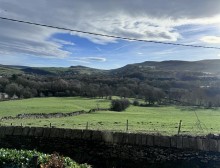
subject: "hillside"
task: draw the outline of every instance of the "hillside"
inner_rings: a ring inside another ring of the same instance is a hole
[[[211,60],[191,61],[175,61],[172,60],[168,61],[157,62],[153,61],[147,61],[142,63],[130,64],[125,66],[121,68],[115,69],[111,71],[114,74],[119,74],[124,75],[129,73],[132,72],[132,73],[137,72],[147,73],[152,72],[165,72],[169,71],[182,72],[184,71],[189,72],[200,72],[212,74],[218,74],[220,71],[220,60]]]
[[[101,74],[124,75],[128,75],[138,73],[145,73],[154,72],[161,73],[170,72],[168,73],[175,72],[184,72],[182,71],[191,72],[200,72],[212,74],[216,74],[220,73],[220,60],[212,60],[190,61],[192,62],[186,61],[175,61],[171,60],[169,61],[156,62],[154,61],[147,61],[142,63],[130,64],[120,68],[111,70],[104,70],[86,67],[82,66],[60,67],[30,67],[20,66],[4,65],[0,65],[0,75],[4,75],[21,74],[25,73],[26,74],[49,75],[55,76],[60,75],[80,75],[84,74],[88,75],[97,74]]]
[[[12,66],[0,65],[0,75],[9,76],[11,76],[13,74],[21,74],[24,72],[19,68],[21,67]]]
[[[53,76],[68,75],[80,75],[85,74],[89,75],[94,74],[102,74],[108,72],[105,70],[103,70],[92,68],[81,66],[62,67],[30,67],[20,66],[4,65],[0,65],[0,75],[9,76],[10,76],[13,74],[26,74],[45,75]]]
[[[203,60],[201,61],[195,61],[191,62],[185,61],[172,61],[154,62],[146,62],[138,64],[140,66],[149,66],[153,67],[157,70],[161,70],[178,71],[188,71],[201,72],[218,73],[220,72],[220,60]]]
[[[128,65],[121,68],[110,70],[102,70],[81,66],[61,67],[30,67],[8,66],[1,66],[2,68],[0,72],[0,92],[4,92],[8,94],[12,97],[15,94],[22,98],[39,97],[49,97],[53,96],[58,97],[80,96],[87,97],[107,97],[114,95],[122,97],[140,97],[145,99],[148,104],[160,103],[164,97],[169,99],[169,103],[175,104],[181,102],[184,104],[202,105],[206,107],[212,107],[210,106],[220,107],[220,89],[219,85],[220,81],[219,68],[219,60],[204,60],[202,61],[193,61],[195,62],[180,61],[146,62]],[[21,75],[17,75],[9,76],[16,73]],[[165,103],[168,103],[166,98]]]

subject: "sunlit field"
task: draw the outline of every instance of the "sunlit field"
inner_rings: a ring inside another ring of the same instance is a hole
[[[2,125],[10,125],[37,126],[49,127],[51,122],[52,127],[56,127],[80,129],[110,130],[117,131],[142,132],[153,133],[159,133],[167,135],[177,134],[179,121],[182,120],[181,134],[191,134],[195,135],[199,134],[218,133],[220,132],[220,109],[197,109],[189,107],[166,106],[160,107],[139,107],[131,105],[125,112],[102,111],[94,112],[95,113],[84,114],[77,116],[62,118],[40,119],[21,119],[0,121]],[[38,98],[5,102],[1,102],[0,105],[1,116],[6,116],[19,114],[22,113],[33,113],[70,112],[80,110],[84,110],[88,111],[89,109],[98,107],[101,108],[110,108],[110,101],[103,99],[91,99],[75,97],[76,98]],[[127,125],[127,120],[128,122],[128,128]]]
[[[17,114],[30,113],[42,113],[67,112],[72,112],[82,110],[90,110],[90,109],[99,107],[100,108],[105,108],[109,107],[110,102],[108,100],[102,99],[92,99],[77,97],[66,97],[62,98],[56,97],[52,97],[48,98],[36,98],[19,100],[7,101],[0,102],[0,117],[7,116],[16,116]]]

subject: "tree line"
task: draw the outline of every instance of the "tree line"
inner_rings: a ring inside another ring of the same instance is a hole
[[[64,76],[50,76],[30,75],[24,74],[26,75],[13,75],[9,77],[0,77],[0,92],[7,93],[11,98],[15,95],[20,98],[43,97],[48,97],[55,96],[59,97],[74,96],[80,96],[94,98],[98,97],[101,98],[110,98],[114,95],[119,96],[122,98],[126,98],[130,97],[138,99],[145,99],[146,105],[161,104],[168,104],[195,105],[209,107],[220,107],[220,80],[215,79],[213,80],[201,80],[195,77],[187,78],[186,76],[179,78],[147,78],[140,75],[134,76],[128,75],[130,76],[104,75],[86,75]]]

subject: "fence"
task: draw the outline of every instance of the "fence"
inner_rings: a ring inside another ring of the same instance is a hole
[[[70,120],[69,122],[65,122],[61,120],[56,120],[57,122],[53,120],[47,119],[49,120],[33,120],[33,122],[31,122],[24,120],[15,120],[17,121],[10,120],[3,122],[5,123],[0,123],[0,125],[5,126],[29,126],[61,128],[81,129],[92,130],[106,130],[110,131],[129,132],[133,132],[137,133],[138,132],[168,135],[198,135],[217,134],[219,130],[213,130],[212,128],[208,128],[204,125],[200,123],[184,123],[184,121],[180,120],[180,122],[165,123],[146,121],[134,121],[124,120],[124,122],[118,121],[98,121],[100,122],[94,121],[78,121]]]
[[[70,143],[75,140],[81,140],[97,142],[103,142],[108,144],[129,145],[147,146],[158,147],[174,148],[181,149],[189,149],[207,151],[220,152],[220,137],[218,136],[175,136],[153,135],[141,133],[124,133],[108,131],[81,130],[71,129],[53,128],[31,127],[16,127],[10,126],[8,127],[0,127],[0,141],[2,145],[10,143],[14,146],[14,143],[22,143],[22,145],[32,145],[30,144],[26,144],[23,140],[31,139],[35,137],[32,143],[37,143],[35,141],[38,137],[42,144],[43,142],[48,143],[51,141],[58,142],[58,144],[66,140]],[[41,141],[41,137],[49,140],[47,141]],[[21,138],[20,142],[17,138]],[[68,141],[69,139],[74,140],[72,141]]]

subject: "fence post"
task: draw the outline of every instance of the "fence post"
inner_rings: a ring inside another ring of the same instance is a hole
[[[50,122],[50,124],[50,129],[52,126]]]
[[[86,130],[88,130],[88,121],[86,124]]]
[[[126,126],[126,131],[128,131],[128,121],[127,119]]]
[[[182,120],[180,120],[178,130],[178,136],[180,133],[182,124]]]

